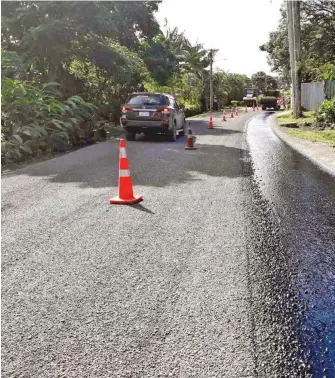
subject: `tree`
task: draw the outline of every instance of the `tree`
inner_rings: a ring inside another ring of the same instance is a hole
[[[197,43],[193,46],[183,33],[178,30],[178,28],[168,29],[165,35],[160,35],[158,39],[159,43],[163,48],[158,54],[151,49],[146,51],[151,53],[143,58],[148,63],[153,62],[151,71],[160,70],[162,72],[152,75],[154,82],[149,80],[146,84],[147,89],[174,93],[181,104],[185,105],[189,108],[206,110],[208,95],[207,91],[209,80],[208,70],[206,70],[209,65],[209,51],[205,50],[201,44]],[[161,55],[162,59],[158,62],[161,64],[153,64]],[[165,58],[169,53],[169,59]]]
[[[257,88],[262,92],[264,93],[266,90],[266,86],[267,76],[265,72],[261,71],[258,72],[254,74],[253,74],[251,78],[252,84],[255,88]]]
[[[335,12],[335,2],[331,1],[313,0],[301,2],[301,40],[302,46],[301,73],[303,82],[318,80],[321,65],[332,64],[335,60],[335,26],[334,22]],[[287,87],[290,82],[290,64],[287,25],[287,17],[285,4],[281,8],[281,17],[277,29],[270,33],[268,42],[260,46],[260,50],[268,53],[268,61],[272,68],[272,72],[278,72],[280,81]]]
[[[122,53],[127,50],[135,52],[140,48],[140,40],[151,40],[159,31],[159,26],[154,17],[154,10],[157,10],[157,3],[136,2],[130,7],[122,2],[60,2],[17,2],[13,5],[9,2],[3,3],[2,16],[3,48],[7,50],[14,50],[28,60],[40,74],[38,79],[48,81],[59,81],[66,87],[68,77],[67,72],[73,58],[93,61],[104,70],[111,61],[111,54],[116,59],[122,59]],[[123,45],[125,49],[115,49],[111,52],[112,44]],[[119,66],[114,65],[114,69]]]
[[[214,76],[214,91],[220,103],[228,105],[233,101],[242,101],[243,97],[243,90],[251,86],[252,84],[250,79],[245,75],[238,74],[232,73],[228,73],[220,69]]]
[[[92,134],[94,127],[98,128],[98,123],[92,123],[93,103],[99,107],[98,114],[107,118],[111,113],[115,122],[118,122],[120,105],[131,91],[135,90],[150,74],[145,64],[139,55],[141,44],[152,40],[161,31],[153,13],[158,9],[157,2],[137,2],[131,5],[121,2],[3,2],[2,7],[2,83],[4,89],[2,103],[2,122],[3,126],[2,141],[6,158],[19,158],[24,153],[40,151],[43,138],[47,138],[47,143],[59,143],[59,138],[72,143],[82,135]],[[40,144],[33,149],[35,143]],[[44,92],[47,85],[48,91]]]
[[[266,90],[274,90],[278,89],[278,83],[277,79],[272,76],[268,75],[266,75]]]

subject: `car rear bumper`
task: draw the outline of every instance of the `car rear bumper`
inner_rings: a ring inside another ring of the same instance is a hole
[[[122,125],[125,130],[132,132],[136,132],[138,133],[146,131],[165,132],[172,130],[166,122],[165,124],[161,121],[143,121],[131,120],[127,120],[125,124],[125,122],[121,122]]]

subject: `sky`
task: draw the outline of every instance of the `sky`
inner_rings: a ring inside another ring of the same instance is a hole
[[[199,42],[204,44],[205,49],[219,49],[214,61],[214,69],[219,68],[229,72],[245,74],[250,76],[258,71],[262,71],[274,75],[266,61],[267,53],[259,51],[259,46],[267,42],[269,37],[269,33],[277,28],[280,15],[279,9],[284,0],[207,0],[203,1],[189,0],[163,0],[155,17],[163,28],[165,16],[171,29],[177,26],[180,31],[184,31],[187,38],[193,43]]]

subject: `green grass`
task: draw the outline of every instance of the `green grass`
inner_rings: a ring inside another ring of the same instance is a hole
[[[303,130],[288,128],[285,127],[285,129],[288,133],[294,137],[311,141],[316,142],[321,142],[333,145],[335,145],[335,130],[325,130],[321,131]]]
[[[315,122],[314,115],[315,113],[312,111],[305,111],[307,112],[303,112],[303,117],[295,119],[291,113],[281,114],[277,114],[277,117],[279,121],[286,123],[292,122],[301,123],[308,122],[306,123],[311,123]]]

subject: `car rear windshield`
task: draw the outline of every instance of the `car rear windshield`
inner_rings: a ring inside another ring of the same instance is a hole
[[[162,95],[142,94],[144,95],[135,95],[131,97],[130,98],[127,102],[128,104],[141,105],[166,105],[166,101],[164,96]]]

